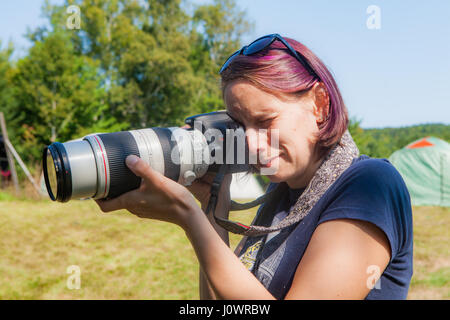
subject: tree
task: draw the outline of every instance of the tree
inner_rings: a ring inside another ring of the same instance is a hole
[[[36,41],[26,57],[18,61],[16,70],[12,76],[11,81],[15,89],[14,93],[17,107],[10,111],[9,115],[18,130],[18,137],[20,149],[32,151],[26,152],[28,159],[39,160],[41,149],[35,147],[59,140],[64,141],[80,136],[83,131],[92,127],[96,121],[99,114],[104,108],[104,90],[101,86],[96,63],[87,57],[77,56],[67,33],[60,31],[55,31],[45,36],[42,41]]]
[[[13,95],[13,89],[10,82],[10,77],[12,73],[14,68],[11,60],[11,56],[14,50],[13,46],[10,42],[7,48],[1,49],[2,45],[0,41],[0,110],[7,116],[9,110],[13,108],[15,103]]]
[[[27,37],[33,44],[26,56],[13,64],[9,63],[10,51],[0,51],[0,92],[4,93],[1,99],[7,100],[1,108],[6,111],[16,144],[26,160],[35,161],[40,158],[41,146],[57,140],[62,141],[80,137],[91,132],[107,132],[146,127],[180,125],[186,116],[224,108],[221,96],[218,71],[223,59],[240,46],[240,36],[250,28],[244,13],[237,8],[234,0],[217,0],[207,5],[191,5],[190,1],[176,0],[67,0],[63,5],[54,5],[46,0],[42,13],[48,20],[48,24],[28,32]],[[66,23],[69,15],[66,11],[70,4],[79,6],[81,15],[81,30],[67,30]]]
[[[180,125],[186,116],[201,112],[206,112],[223,108],[220,90],[218,85],[219,77],[217,73],[223,58],[240,45],[240,36],[249,29],[245,14],[237,9],[234,0],[217,0],[211,5],[194,6],[193,13],[188,10],[189,2],[178,0],[157,0],[145,2],[134,0],[78,0],[68,1],[62,6],[47,5],[45,10],[51,25],[60,26],[64,17],[64,9],[70,4],[79,5],[82,16],[82,30],[72,33],[72,41],[77,54],[87,56],[99,62],[100,72],[104,77],[104,85],[107,95],[108,113],[115,118],[120,118],[125,128],[137,128],[155,126]]]
[[[428,124],[397,128],[363,129],[360,126],[361,120],[351,118],[349,124],[349,130],[361,153],[376,158],[387,158],[395,151],[404,147],[415,140],[428,136],[434,136],[450,142],[450,125],[440,124]]]
[[[236,6],[235,0],[214,0],[213,4],[203,5],[197,7],[193,16],[194,28],[202,37],[203,43],[206,49],[210,54],[212,60],[216,66],[220,66],[224,62],[227,57],[241,46],[241,37],[252,28],[252,23],[250,23],[244,12],[239,10]]]

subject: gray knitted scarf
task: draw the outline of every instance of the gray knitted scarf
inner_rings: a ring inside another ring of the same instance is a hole
[[[248,236],[259,236],[283,229],[297,223],[307,216],[310,211],[328,189],[351,164],[353,159],[359,156],[359,151],[350,134],[347,130],[341,138],[339,143],[328,153],[305,189],[287,216],[277,224],[269,227],[255,225],[247,226],[241,223],[228,220],[223,218],[215,217],[216,222],[225,229],[231,232]],[[262,203],[268,203],[280,192],[279,188],[275,188],[274,190],[268,193],[252,202],[244,204],[240,204],[232,201],[231,211],[248,209]]]

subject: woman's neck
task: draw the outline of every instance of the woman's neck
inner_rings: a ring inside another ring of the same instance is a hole
[[[286,182],[291,189],[298,189],[307,187],[307,186],[320,166],[323,161],[323,157],[317,160],[313,160],[313,161],[302,174],[286,181]]]

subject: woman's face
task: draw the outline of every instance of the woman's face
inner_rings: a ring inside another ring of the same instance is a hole
[[[224,98],[228,113],[234,119],[244,125],[250,153],[257,156],[258,162],[255,166],[273,182],[287,182],[291,188],[300,188],[306,186],[320,163],[320,159],[316,159],[316,151],[315,147],[319,130],[317,122],[321,115],[317,111],[317,100],[313,95],[318,84],[300,97],[289,97],[285,95],[276,96],[260,89],[246,81],[236,80],[227,85],[224,92]]]

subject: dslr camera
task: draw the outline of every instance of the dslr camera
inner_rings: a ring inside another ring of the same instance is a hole
[[[140,186],[141,179],[132,173],[125,164],[126,157],[132,154],[138,156],[148,163],[152,168],[167,177],[183,185],[188,185],[209,172],[221,172],[232,173],[250,171],[250,160],[243,126],[236,122],[223,110],[189,117],[184,121],[190,128],[168,127],[154,127],[145,129],[88,135],[78,140],[61,143],[56,141],[43,149],[43,169],[46,188],[49,196],[54,201],[64,202],[74,199],[91,198],[96,199],[113,198]]]

